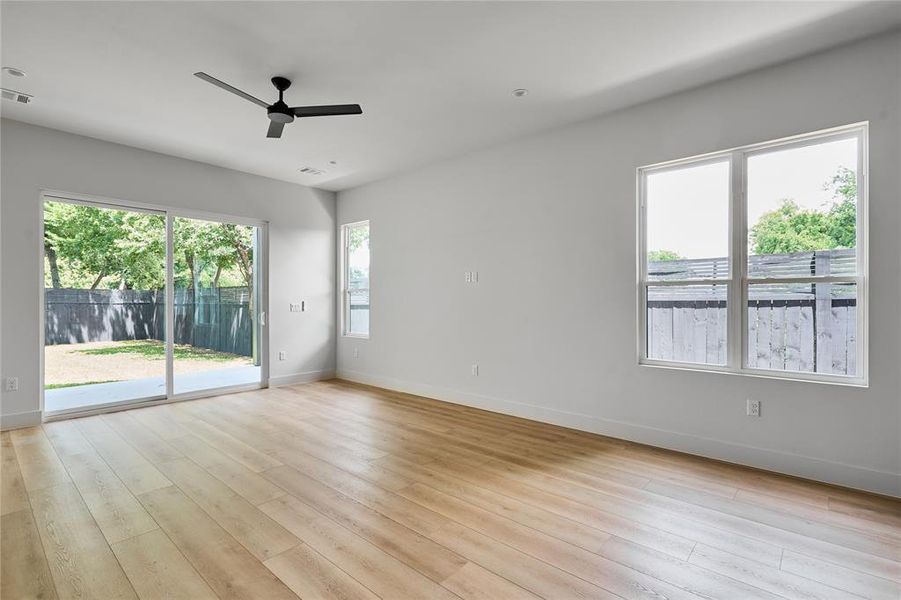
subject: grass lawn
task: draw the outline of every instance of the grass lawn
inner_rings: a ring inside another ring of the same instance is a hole
[[[96,342],[45,346],[45,389],[49,390],[69,387],[155,377],[165,377],[165,343],[157,340],[129,340],[116,342]],[[249,366],[253,364],[252,358],[187,345],[174,345],[174,370],[176,375]]]
[[[104,383],[109,383],[115,380],[111,380],[107,381],[93,381],[81,383],[73,383],[51,384],[45,385],[45,390],[58,389],[79,386],[84,385],[88,385]]]
[[[81,354],[95,356],[134,355],[153,360],[165,360],[165,343],[155,340],[132,340],[128,341],[117,342],[113,345],[99,348],[95,348],[73,351]],[[175,361],[184,360],[197,360],[225,362],[233,361],[238,355],[202,348],[198,348],[188,345],[174,345],[174,357]]]

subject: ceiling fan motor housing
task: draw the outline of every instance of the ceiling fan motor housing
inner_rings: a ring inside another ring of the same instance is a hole
[[[295,118],[294,115],[286,103],[280,100],[267,108],[268,117],[271,121],[281,123],[289,123],[293,122]]]

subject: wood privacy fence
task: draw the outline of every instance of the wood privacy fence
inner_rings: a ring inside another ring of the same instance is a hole
[[[98,290],[45,288],[45,345],[106,341],[143,340],[152,339],[161,341],[165,339],[165,292],[161,290]],[[176,289],[174,306],[175,318],[174,342],[245,356],[253,356],[253,325],[250,308],[250,293],[246,287],[221,287],[223,288]]]
[[[771,284],[750,286],[747,307],[748,333],[747,337],[749,366],[757,368],[850,375],[857,374],[857,294],[855,284]],[[721,364],[725,364],[727,331],[726,285],[653,286],[653,281],[728,276],[728,258],[648,262],[647,344],[649,357],[667,360]],[[749,272],[751,277],[830,275],[850,275],[856,272],[856,255],[853,249],[836,250],[750,257]]]

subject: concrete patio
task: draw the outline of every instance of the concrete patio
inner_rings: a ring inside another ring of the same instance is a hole
[[[45,390],[45,414],[76,409],[83,409],[145,399],[166,397],[164,377],[148,377],[121,381],[92,384]],[[261,367],[250,365],[188,373],[176,373],[174,380],[174,394],[182,394],[257,383],[261,381]]]

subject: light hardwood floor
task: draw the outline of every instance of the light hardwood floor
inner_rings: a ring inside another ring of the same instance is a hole
[[[333,381],[159,406],[54,423],[2,433],[2,549],[2,598],[282,599],[548,598],[898,599],[901,595],[901,502],[398,393]]]

